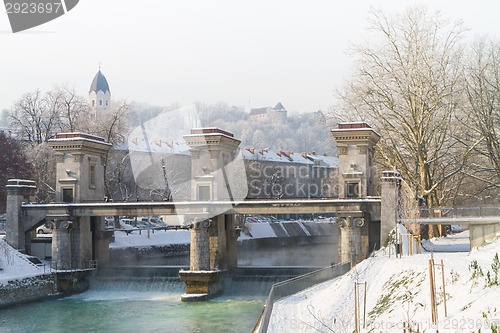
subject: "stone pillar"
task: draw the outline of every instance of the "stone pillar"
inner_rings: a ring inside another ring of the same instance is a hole
[[[91,224],[92,228],[93,240],[93,257],[97,262],[98,267],[103,267],[109,265],[109,247],[111,240],[113,236],[114,230],[106,230],[105,224],[104,217],[92,217]]]
[[[228,215],[223,216],[225,217],[225,227],[227,239],[226,240],[226,261],[227,269],[231,270],[232,269],[237,268],[237,240],[240,235],[240,229],[236,227],[235,219],[235,215]]]
[[[92,250],[92,236],[90,224],[90,217],[81,217],[76,220],[77,222],[72,231],[72,240],[74,244],[73,258],[74,258],[79,268],[87,269],[92,267],[92,261],[93,257]]]
[[[205,220],[200,222],[194,223],[190,231],[190,271],[206,271],[210,270],[210,249],[209,244],[208,229],[212,221],[210,220]]]
[[[6,230],[6,240],[9,245],[21,252],[26,252],[26,243],[30,241],[26,234],[23,221],[23,216],[21,208],[22,203],[26,203],[31,202],[36,190],[36,182],[28,180],[10,179],[7,183],[7,204],[6,211],[7,215]]]
[[[226,220],[225,215],[221,214],[216,216],[212,219],[214,222],[213,226],[210,230],[210,265],[211,269],[218,270],[225,270],[228,268],[227,259],[227,251],[228,231],[226,228]]]
[[[245,199],[247,192],[246,186],[240,186],[236,186],[237,181],[240,180],[234,166],[230,167],[238,153],[239,140],[235,139],[233,134],[217,128],[200,128],[192,129],[190,134],[183,137],[190,148],[192,161],[191,168],[191,199],[203,202],[220,201],[228,202],[223,206],[217,206],[217,210],[206,209],[207,214],[201,223],[195,223],[191,231],[190,271],[179,271],[179,276],[186,284],[186,293],[180,297],[182,301],[194,301],[205,300],[223,293],[223,280],[225,272],[229,266],[228,261],[228,239],[234,240],[232,234],[233,230],[229,229],[224,213],[232,208],[234,201]],[[236,265],[235,257],[231,260],[231,265]],[[242,162],[240,171],[244,174],[244,166]],[[239,188],[244,187],[245,191]]]
[[[387,245],[387,239],[392,229],[394,229],[400,219],[400,208],[401,186],[401,180],[400,173],[396,171],[384,171],[381,180],[382,181],[381,188],[381,223],[380,242],[381,246]]]
[[[350,262],[353,266],[365,259],[367,256],[369,251],[368,246],[368,224],[365,218],[357,214],[353,216],[347,215],[338,218],[338,224],[340,228],[338,247],[339,247],[339,256],[340,262]]]
[[[71,220],[63,219],[54,219],[54,227],[52,235],[52,267],[59,270],[78,269],[87,269],[92,268],[92,247],[90,225],[89,217],[82,217]]]
[[[381,136],[365,122],[338,123],[338,128],[331,131],[336,142],[339,158],[339,199],[364,198],[376,195],[374,172],[374,154],[376,145]],[[366,211],[352,211],[338,212],[340,229],[339,238],[339,253],[341,262],[350,262],[354,265],[367,257],[369,250],[369,221],[377,221],[377,215],[373,209]]]
[[[180,271],[179,276],[186,285],[186,290],[185,294],[181,295],[181,300],[185,302],[200,301],[205,301],[210,298],[218,296],[223,293],[223,282],[224,272],[217,268],[213,267],[217,260],[215,255],[217,251],[216,249],[211,249],[211,243],[218,242],[217,231],[218,226],[213,219],[207,219],[193,223],[190,233],[190,271]]]
[[[56,201],[68,203],[89,202],[102,202],[106,196],[104,178],[106,156],[112,145],[100,137],[78,132],[74,133],[58,133],[55,138],[49,140],[48,142],[53,149],[56,161]],[[96,258],[105,265],[109,262],[109,240],[111,236],[104,231],[104,219],[94,217],[94,228],[91,230],[91,217],[82,217],[78,219],[74,219],[73,224],[68,231],[71,239],[71,264],[77,268],[90,268],[92,259]],[[63,240],[61,244],[55,244],[53,236],[53,251],[59,247],[63,253],[66,249]],[[62,235],[66,230],[55,231],[62,239],[66,239],[66,234]],[[58,261],[57,265],[62,264]]]
[[[69,270],[76,267],[76,263],[73,263],[72,256],[71,231],[73,225],[73,221],[67,221],[55,219],[54,218],[53,223],[54,227],[52,231],[52,259],[51,264],[53,269],[60,270]]]

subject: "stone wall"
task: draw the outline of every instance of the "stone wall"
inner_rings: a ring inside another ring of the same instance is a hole
[[[479,224],[477,225],[470,225],[469,229],[470,235],[470,246],[471,248],[484,246],[486,243],[494,241],[500,234],[500,224]]]
[[[57,290],[56,279],[55,274],[47,274],[23,279],[10,281],[6,284],[0,286],[0,308],[24,303],[36,301],[52,297],[58,296],[59,294]]]
[[[146,265],[165,265],[165,261],[170,265],[185,265],[189,266],[189,262],[190,244],[169,244],[164,246],[133,247],[121,248],[114,248],[110,249],[110,257],[109,264],[112,266],[129,265],[127,266]]]

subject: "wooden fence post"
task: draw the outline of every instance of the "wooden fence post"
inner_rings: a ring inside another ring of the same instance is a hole
[[[442,281],[443,295],[444,309],[445,317],[447,317],[447,311],[446,298],[445,283],[444,270],[444,266],[443,259],[441,259],[441,269]]]
[[[432,258],[429,261],[429,269],[430,289],[430,297],[432,316],[432,323],[436,325],[437,319],[437,313],[435,295],[435,291],[434,274],[433,270],[434,266],[434,262]]]
[[[357,284],[357,280],[354,284],[354,313],[355,329],[355,333],[359,333],[359,329],[358,306],[358,297]]]

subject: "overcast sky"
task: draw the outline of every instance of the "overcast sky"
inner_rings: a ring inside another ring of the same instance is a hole
[[[159,105],[168,105],[175,102],[184,105],[197,101],[211,103],[224,100],[230,104],[256,107],[273,106],[280,101],[290,112],[308,112],[320,109],[326,110],[334,101],[332,92],[349,72],[350,60],[346,53],[349,45],[367,38],[366,20],[369,7],[399,12],[411,4],[425,4],[430,11],[440,9],[446,17],[455,20],[462,19],[470,30],[469,35],[487,35],[500,38],[500,2],[492,0],[380,0],[376,1],[362,0],[341,1],[327,0],[298,1],[264,0],[241,1],[233,0],[183,0],[179,1],[155,0],[81,0],[75,8],[60,18],[22,33],[12,34],[5,10],[0,12],[0,109],[9,108],[23,93],[39,89],[44,92],[64,84],[74,88],[79,94],[87,95],[92,80],[100,65],[108,80],[113,98]]]

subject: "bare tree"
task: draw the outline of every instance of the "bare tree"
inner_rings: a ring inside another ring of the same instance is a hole
[[[55,198],[55,193],[56,181],[55,177],[56,173],[56,164],[53,150],[48,143],[44,142],[37,145],[26,147],[25,152],[28,159],[33,166],[33,172],[32,174],[33,178],[37,183],[37,188],[36,197],[38,202],[52,202]]]
[[[64,86],[56,89],[47,93],[48,97],[54,101],[53,103],[58,108],[59,122],[58,131],[64,131],[73,132],[77,130],[78,124],[84,116],[90,112],[90,109],[86,99],[76,93],[74,89],[70,89]]]
[[[88,105],[83,97],[76,94],[74,90],[63,87],[52,90],[43,95],[39,90],[23,95],[14,105],[11,109],[9,115],[11,126],[16,129],[21,138],[33,146],[47,141],[51,136],[57,132],[70,132],[78,130],[78,124],[83,115],[89,111]]]
[[[127,102],[122,100],[123,101],[114,102],[110,108],[104,110],[100,110],[96,113],[89,112],[86,117],[81,117],[76,127],[76,130],[102,137],[108,142],[114,144],[119,143],[123,143],[125,137],[128,133],[128,121],[131,110],[130,106]]]
[[[378,38],[370,38],[373,43],[367,43],[352,49],[358,58],[353,75],[338,93],[341,103],[335,112],[342,118],[351,120],[348,115],[354,115],[355,119],[369,122],[383,136],[379,146],[380,163],[386,168],[399,170],[410,184],[425,201],[428,207],[435,207],[446,201],[449,187],[453,185],[453,178],[463,168],[470,148],[465,147],[454,135],[461,132],[460,123],[455,118],[460,115],[463,98],[463,49],[460,42],[464,30],[461,23],[451,24],[442,19],[439,15],[431,16],[422,8],[409,8],[404,14],[390,17],[380,12],[371,12],[371,29]]]
[[[15,103],[10,112],[10,117],[11,127],[17,130],[19,135],[27,142],[33,145],[39,144],[48,140],[52,134],[59,117],[58,110],[53,99],[43,96],[39,90],[25,94]]]
[[[469,105],[469,135],[463,139],[480,141],[475,150],[478,154],[465,172],[469,176],[482,182],[486,188],[500,189],[500,43],[493,41],[483,40],[477,42],[473,48],[467,68],[466,80],[467,84],[467,94]]]

